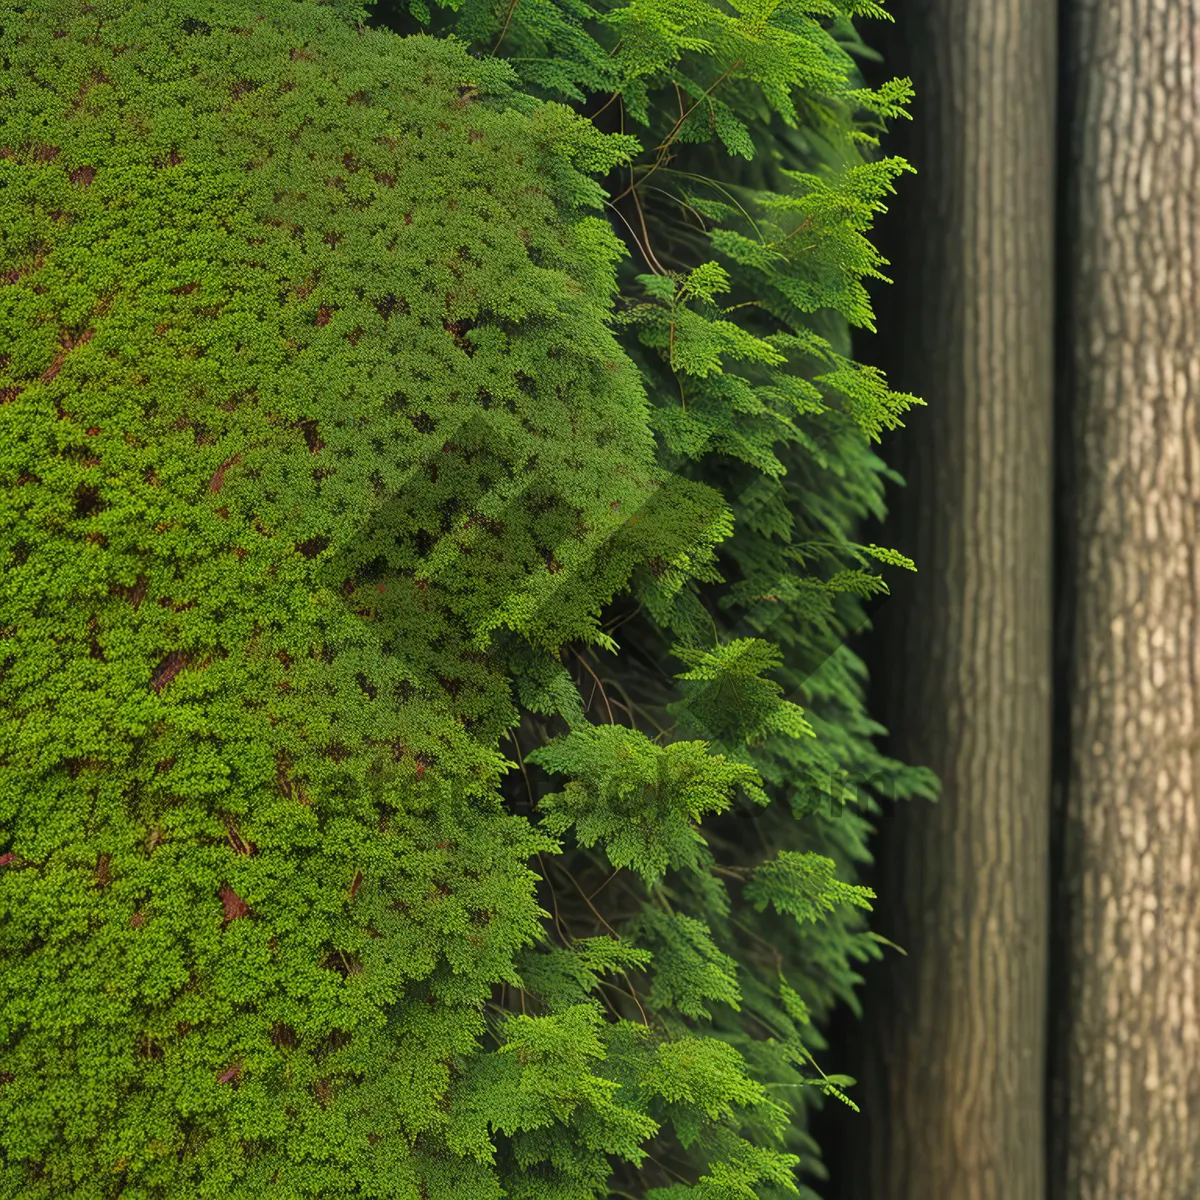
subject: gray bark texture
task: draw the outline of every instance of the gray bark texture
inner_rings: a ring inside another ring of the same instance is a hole
[[[1196,1200],[1200,1195],[1200,823],[1200,75],[1200,4],[1165,0],[1068,0],[1063,31],[1065,181],[1063,287],[1065,341],[1063,459],[1069,484],[1063,505],[1072,551],[1062,601],[1070,654],[1065,674],[1068,725],[1061,838],[1064,883],[1054,905],[1064,970],[1055,998],[1051,1181],[1054,1200]]]
[[[911,0],[892,6],[896,24],[867,29],[866,40],[883,53],[885,74],[911,76],[917,94],[911,123],[892,122],[883,150],[906,156],[919,175],[903,177],[879,236],[895,284],[875,289],[880,336],[861,350],[886,371],[890,385],[927,400],[882,452],[908,482],[893,494],[884,540],[915,558],[919,574],[900,580],[875,624],[876,715],[890,730],[888,749],[905,761],[932,766],[943,782],[941,801],[898,806],[880,821],[875,928],[907,950],[907,958],[892,952],[867,981],[859,1073],[867,1149],[846,1168],[855,1200],[1040,1200],[1045,1194],[1044,1123],[1051,763],[1053,431],[1053,259],[1057,25],[1054,5],[1042,0]]]

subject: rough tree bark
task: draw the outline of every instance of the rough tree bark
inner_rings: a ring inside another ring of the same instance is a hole
[[[1065,582],[1062,628],[1072,632],[1065,682],[1068,721],[1062,849],[1064,884],[1055,906],[1066,976],[1056,1028],[1052,1097],[1051,1194],[1058,1200],[1192,1200],[1200,1194],[1200,809],[1200,109],[1200,7],[1157,0],[1069,0],[1063,27],[1065,198],[1063,291],[1066,349],[1062,394],[1068,405],[1062,440],[1069,488],[1062,508],[1075,546]]]
[[[883,54],[886,74],[912,76],[917,95],[911,124],[893,123],[884,148],[907,157],[920,174],[902,179],[880,236],[895,284],[876,289],[880,339],[867,351],[892,383],[929,403],[882,452],[909,482],[894,494],[885,539],[916,558],[919,575],[900,581],[876,623],[876,713],[891,732],[887,749],[905,761],[930,765],[944,781],[940,803],[907,805],[884,815],[878,845],[876,929],[903,947],[867,979],[859,1076],[865,1125],[848,1171],[854,1200],[1039,1200],[1044,1194],[1045,1033],[1051,725],[1054,128],[1056,101],[1056,7],[1043,0],[910,0],[895,10],[896,24],[865,35]]]

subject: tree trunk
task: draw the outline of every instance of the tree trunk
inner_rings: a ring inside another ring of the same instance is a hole
[[[1075,544],[1062,604],[1071,639],[1065,680],[1069,721],[1062,842],[1064,883],[1055,907],[1066,977],[1055,1021],[1057,1052],[1052,1086],[1052,1195],[1063,1200],[1195,1200],[1200,1194],[1200,1023],[1197,988],[1200,944],[1200,177],[1200,8],[1156,0],[1071,0],[1064,25],[1064,153],[1069,164],[1064,215],[1065,459],[1070,485],[1063,507]]]
[[[894,386],[928,401],[883,453],[909,483],[895,495],[884,539],[916,558],[918,575],[899,581],[877,624],[877,714],[891,732],[887,750],[904,761],[930,765],[943,780],[943,798],[884,812],[878,845],[876,928],[904,948],[869,974],[862,1027],[860,1154],[854,1155],[854,1200],[1040,1200],[1044,1195],[1045,1034],[1051,760],[1051,723],[1054,133],[1056,90],[1056,8],[1044,0],[913,0],[896,9],[896,25],[866,35],[884,54],[886,73],[912,76],[917,95],[911,125],[894,123],[884,149],[907,156],[920,174],[902,179],[880,241],[896,284],[878,289],[880,344],[868,350]]]

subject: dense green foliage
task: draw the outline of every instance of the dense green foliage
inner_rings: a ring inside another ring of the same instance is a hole
[[[612,991],[606,998],[616,1012],[649,1020],[674,1036],[701,1031],[738,1049],[764,1101],[726,1118],[745,1143],[713,1130],[663,1129],[637,1168],[618,1166],[616,1180],[624,1194],[785,1195],[767,1146],[793,1154],[808,1177],[822,1178],[818,1149],[806,1132],[806,1110],[849,1081],[819,1071],[820,1027],[837,1002],[855,1008],[856,964],[881,953],[862,916],[871,894],[852,885],[880,801],[937,794],[930,774],[881,757],[871,740],[880,730],[863,709],[864,668],[843,640],[864,625],[864,601],[887,590],[871,562],[911,568],[900,555],[853,540],[865,516],[881,517],[885,467],[870,446],[916,399],[891,392],[878,372],[851,361],[850,329],[873,326],[864,283],[885,265],[864,235],[906,162],[879,156],[877,134],[911,97],[907,80],[867,90],[853,62],[868,55],[852,19],[887,16],[872,0],[785,0],[781,3],[521,0],[498,9],[486,0],[464,0],[430,22],[509,58],[533,93],[578,104],[602,126],[635,134],[645,149],[607,177],[610,216],[632,251],[621,274],[623,339],[647,380],[660,463],[723,492],[735,517],[734,534],[718,546],[719,574],[662,599],[643,575],[611,624],[623,647],[614,661],[580,651],[576,673],[594,720],[620,722],[643,732],[621,735],[648,788],[684,750],[675,739],[701,738],[731,766],[751,767],[764,790],[733,814],[712,801],[706,814],[692,788],[652,825],[660,872],[667,843],[679,847],[665,876],[639,881],[626,808],[594,800],[563,855],[547,860],[555,938],[615,931],[655,951],[654,967],[627,976],[639,1006]],[[573,781],[540,804],[558,832],[566,799],[580,804],[590,781],[573,737],[530,758]],[[551,738],[554,725],[525,717],[521,746]],[[702,846],[683,837],[682,822],[703,817]],[[687,914],[687,929],[664,925],[662,912]],[[615,808],[601,853],[602,816]]]
[[[881,582],[867,563],[900,559],[852,541],[855,522],[880,507],[884,470],[869,442],[912,402],[851,361],[846,326],[871,320],[863,282],[881,264],[863,234],[902,163],[871,159],[870,119],[899,113],[904,85],[874,97],[854,81],[850,17],[875,5],[801,0],[751,11],[708,0],[591,6],[542,0],[385,15],[405,37],[363,25],[364,9],[298,0],[170,0],[141,12],[108,2],[0,5],[0,634],[0,1195],[37,1197],[408,1197],[779,1196],[796,1193],[795,1164],[817,1171],[803,1100],[837,1088],[815,1068],[820,1019],[853,996],[854,962],[878,951],[860,916],[871,897],[852,883],[875,804],[868,790],[821,811],[799,781],[887,774],[894,795],[929,792],[929,780],[876,754],[857,660],[839,644]],[[650,270],[639,275],[599,208],[631,178],[636,188],[611,210]]]

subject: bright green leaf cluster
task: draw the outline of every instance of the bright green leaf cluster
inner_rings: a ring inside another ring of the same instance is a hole
[[[642,732],[616,724],[584,727],[531,753],[527,758],[550,773],[571,775],[562,792],[541,797],[542,827],[557,837],[574,827],[575,841],[588,848],[601,842],[613,868],[630,868],[651,884],[669,869],[698,868],[705,859],[703,840],[695,828],[705,815],[727,810],[737,789],[764,800],[756,771],[711,754],[703,743],[682,741],[658,746]]]
[[[735,1047],[779,1111],[751,1105],[707,1126],[684,1153],[679,1132],[660,1131],[644,1164],[615,1166],[614,1186],[639,1197],[816,1195],[793,1176],[791,1163],[820,1180],[819,1150],[808,1130],[808,1114],[824,1095],[843,1100],[852,1081],[817,1067],[823,1021],[838,1002],[856,1008],[857,965],[881,953],[863,918],[865,894],[852,883],[880,800],[937,794],[930,772],[889,760],[872,743],[881,730],[865,713],[863,665],[844,643],[867,625],[866,605],[887,596],[886,580],[872,567],[913,569],[902,554],[857,540],[862,520],[883,517],[883,481],[893,477],[871,447],[920,400],[891,390],[879,372],[855,362],[850,331],[874,328],[866,283],[887,281],[866,233],[908,163],[876,154],[886,121],[904,117],[913,92],[907,79],[867,88],[854,60],[872,56],[854,21],[888,16],[874,0],[800,0],[767,6],[650,0],[527,0],[505,7],[469,0],[432,22],[510,60],[532,91],[588,107],[602,127],[636,133],[644,149],[607,178],[609,216],[633,255],[620,272],[621,336],[647,382],[660,464],[727,497],[734,524],[704,571],[665,591],[655,571],[634,571],[635,609],[620,608],[611,625],[624,648],[614,661],[582,651],[568,664],[585,698],[584,718],[642,730],[663,748],[704,738],[725,762],[754,768],[763,790],[750,804],[707,813],[698,829],[706,855],[671,866],[652,884],[630,864],[614,870],[608,847],[621,834],[582,758],[564,785],[543,775],[539,750],[528,759],[530,799],[550,795],[565,845],[543,892],[555,913],[547,939],[566,948],[582,931],[653,947],[654,962],[627,970],[628,987],[599,979],[597,989],[614,1021],[645,1020],[677,1037],[697,1033]],[[544,708],[522,718],[521,745],[553,743],[561,730]],[[681,646],[696,678],[675,678],[665,664]],[[589,842],[566,821],[585,815]]]
[[[522,97],[510,67],[474,60],[452,41],[361,30],[316,4],[178,3],[142,12],[113,3],[0,7],[0,550],[4,557],[0,658],[0,1193],[25,1197],[499,1196],[489,1135],[606,1102],[582,1064],[566,1094],[545,1090],[537,1073],[578,1042],[577,1017],[549,1018],[539,1056],[466,1086],[494,987],[519,985],[515,958],[542,935],[531,860],[558,845],[501,804],[499,736],[515,717],[514,681],[566,708],[553,647],[605,641],[601,609],[645,556],[669,550],[676,574],[714,538],[689,520],[722,521],[715,492],[681,481],[692,508],[660,504],[661,521],[629,524],[673,479],[655,465],[643,385],[607,326],[620,243],[589,210],[601,196],[593,178],[628,152],[565,108]]]
[[[346,1197],[592,1200],[614,1191],[659,1200],[814,1197],[795,1172],[821,1177],[808,1108],[853,1082],[820,1069],[821,1025],[836,1002],[855,1006],[856,964],[880,952],[862,919],[871,893],[851,882],[881,796],[933,795],[930,775],[882,757],[863,703],[863,666],[843,644],[886,585],[870,564],[912,569],[904,555],[854,540],[861,519],[882,514],[883,465],[870,446],[917,401],[853,360],[849,328],[873,328],[865,279],[885,280],[866,232],[907,163],[872,156],[885,120],[907,115],[908,81],[864,87],[855,18],[887,16],[874,0],[524,0],[394,4],[387,34],[349,0],[168,0],[145,10],[76,1],[0,7],[0,730],[0,1193],[39,1198]]]

